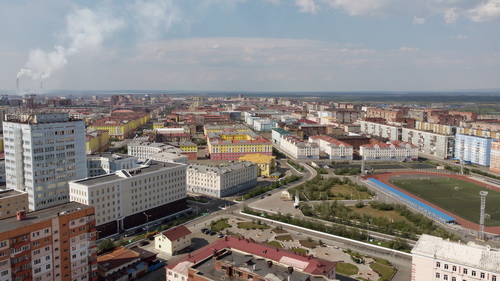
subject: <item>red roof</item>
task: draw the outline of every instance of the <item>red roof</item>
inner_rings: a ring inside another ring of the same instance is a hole
[[[312,136],[309,138],[314,139],[321,139],[325,141],[338,146],[343,145],[347,147],[351,147],[351,145],[334,138],[328,136],[320,135],[315,135],[317,136]]]
[[[196,264],[196,263],[201,261],[214,254],[214,250],[219,251],[228,248],[236,249],[243,252],[278,262],[281,261],[299,261],[304,264],[303,272],[315,275],[324,275],[332,271],[336,266],[337,262],[334,262],[310,256],[304,256],[282,249],[277,248],[269,245],[256,242],[251,239],[245,239],[232,236],[227,236],[224,238],[220,239],[216,242],[208,245],[180,260],[167,266],[168,269],[172,269],[180,262],[188,261]]]
[[[170,241],[173,241],[178,240],[178,239],[188,235],[191,234],[191,231],[183,225],[181,225],[176,227],[175,227],[163,232],[162,234],[167,237]]]

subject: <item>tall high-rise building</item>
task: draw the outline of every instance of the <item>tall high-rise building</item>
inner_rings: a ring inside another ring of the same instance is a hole
[[[85,157],[85,126],[83,121],[72,118],[66,113],[45,113],[41,114],[28,114],[19,116],[13,115],[6,115],[3,123],[4,137],[6,181],[7,188],[28,192],[29,209],[33,211],[69,202],[69,193],[68,182],[87,177],[87,171]]]

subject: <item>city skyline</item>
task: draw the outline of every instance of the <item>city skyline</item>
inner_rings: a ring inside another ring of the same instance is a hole
[[[0,48],[0,89],[15,91],[18,77],[19,93],[32,92],[44,93],[59,89],[82,90],[114,90],[119,89],[152,90],[223,91],[443,91],[478,89],[499,89],[500,83],[497,78],[500,71],[500,40],[495,35],[500,25],[500,0],[487,0],[482,2],[462,0],[451,1],[408,1],[404,3],[391,0],[368,1],[320,0],[270,0],[228,1],[224,0],[184,1],[167,0],[133,1],[72,1],[58,0],[37,2],[19,1],[6,1],[0,4],[1,29],[6,39]]]

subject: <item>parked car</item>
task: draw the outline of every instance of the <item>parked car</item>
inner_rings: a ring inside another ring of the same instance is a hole
[[[203,233],[204,233],[209,229],[205,228],[202,228],[201,231]]]
[[[208,229],[204,231],[204,234],[210,234],[211,231],[212,230]]]
[[[212,231],[209,232],[210,236],[212,236],[216,234],[216,232]]]
[[[219,238],[223,238],[225,235],[221,233],[219,233],[218,236]]]
[[[149,244],[150,244],[150,242],[145,240],[144,240],[140,242],[140,246],[145,246]]]

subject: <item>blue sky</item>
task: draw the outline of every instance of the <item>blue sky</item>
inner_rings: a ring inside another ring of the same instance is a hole
[[[0,48],[0,89],[15,90],[18,77],[20,92],[42,92],[54,89],[90,90],[163,90],[252,91],[427,91],[485,89],[500,89],[500,0],[473,1],[469,0],[133,0],[129,1],[1,0],[0,5],[0,33],[3,39]]]

